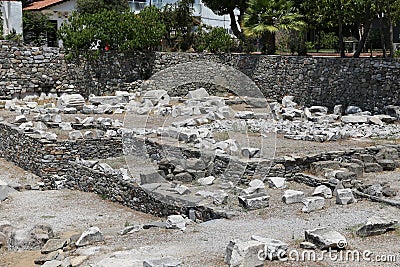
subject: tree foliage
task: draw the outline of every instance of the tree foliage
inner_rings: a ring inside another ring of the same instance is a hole
[[[194,39],[193,30],[194,25],[195,27],[195,20],[192,15],[193,11],[193,0],[181,0],[174,4],[169,4],[164,7],[162,11],[162,16],[163,22],[165,26],[166,31],[164,37],[170,50],[181,50],[185,51],[189,49],[193,43]]]
[[[93,14],[98,13],[104,10],[113,10],[122,12],[124,11],[128,11],[129,9],[128,1],[124,0],[77,0],[77,12],[83,14]]]
[[[47,33],[54,30],[53,25],[50,23],[48,15],[45,15],[40,12],[34,11],[23,11],[23,22],[24,42],[29,43],[36,45],[42,45],[46,44],[47,40]]]
[[[219,15],[229,15],[231,20],[231,28],[234,35],[240,40],[244,41],[244,35],[238,26],[242,23],[243,16],[248,6],[248,0],[203,0],[202,2],[208,7],[215,13]],[[235,12],[235,8],[239,11],[239,15],[236,19]]]
[[[242,25],[243,31],[247,37],[258,37],[267,42],[263,52],[270,54],[275,54],[275,34],[280,30],[292,30],[299,31],[303,29],[304,23],[301,19],[302,17],[294,7],[291,1],[279,0],[249,0],[248,5],[249,5],[246,11]]]
[[[231,52],[235,46],[235,42],[233,41],[231,36],[227,33],[225,29],[220,27],[199,27],[198,32],[197,30],[196,37],[195,46],[196,50],[201,52],[206,51],[215,53],[226,52]]]
[[[105,10],[98,13],[90,14],[86,13],[82,14],[76,13],[69,19],[68,23],[64,24],[59,31],[59,35],[63,42],[65,47],[75,52],[86,52],[100,48],[112,49],[120,51],[128,51],[139,50],[143,51],[152,49],[158,46],[165,31],[165,27],[163,23],[160,11],[154,7],[146,7],[141,13],[136,14],[129,12],[122,13],[116,10]]]

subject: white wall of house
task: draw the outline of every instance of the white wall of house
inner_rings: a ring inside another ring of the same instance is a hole
[[[42,11],[43,14],[45,14],[49,15],[49,20],[57,21],[57,29],[59,29],[64,22],[67,21],[68,17],[72,15],[72,12],[76,10],[77,7],[76,0],[71,0],[69,1],[63,2],[59,4],[52,6],[49,7]],[[60,39],[59,42],[59,46],[62,47],[62,43]]]
[[[3,21],[3,35],[5,35],[10,34],[14,29],[17,34],[21,34],[23,33],[22,24],[22,3],[18,1],[1,1],[1,9]]]
[[[229,15],[220,16],[215,14],[214,12],[203,4],[201,0],[195,0],[194,7],[194,15],[202,17],[202,23],[215,27],[222,27],[230,31],[230,27],[231,21]],[[144,7],[150,5],[150,0],[131,0],[130,2],[131,10],[136,13],[140,11]],[[151,0],[151,4],[160,8],[168,4],[172,4],[178,2],[178,0]]]
[[[76,10],[77,6],[76,2],[75,0],[72,0],[64,2],[53,6],[51,6],[42,11],[43,14],[48,14],[49,16],[49,20],[52,20],[57,21],[57,28],[60,28],[63,22],[64,23],[68,18],[68,17],[72,15],[72,12]]]

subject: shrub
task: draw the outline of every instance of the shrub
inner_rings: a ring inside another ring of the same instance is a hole
[[[160,12],[156,7],[147,7],[141,13],[137,14],[129,12],[124,13],[114,10],[105,10],[98,13],[90,14],[83,14],[75,13],[61,28],[58,33],[61,40],[66,48],[76,53],[83,53],[87,54],[100,49],[113,50],[117,50],[122,52],[151,50],[159,45],[165,30],[164,24],[162,23]]]
[[[203,27],[199,27],[198,31],[196,35],[196,50],[200,51],[219,52],[231,52],[235,45],[235,43],[230,35],[226,31],[224,28],[218,27],[213,28],[209,27]]]

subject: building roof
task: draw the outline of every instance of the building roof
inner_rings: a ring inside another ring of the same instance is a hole
[[[51,6],[64,2],[68,1],[70,0],[43,0],[35,2],[34,2],[28,6],[22,9],[25,10],[42,10]]]

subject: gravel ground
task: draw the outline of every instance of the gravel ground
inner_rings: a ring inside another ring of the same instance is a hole
[[[25,227],[40,223],[51,224],[57,234],[62,235],[73,232],[80,232],[91,226],[97,226],[105,233],[106,243],[100,244],[101,252],[91,256],[86,262],[87,266],[107,266],[100,263],[108,261],[119,266],[129,266],[119,263],[131,259],[131,266],[141,266],[142,260],[164,256],[172,256],[182,259],[185,266],[224,266],[223,259],[226,246],[231,239],[236,238],[247,240],[253,235],[272,237],[288,243],[291,249],[297,249],[299,244],[304,238],[304,230],[322,226],[332,227],[348,237],[349,249],[370,250],[376,255],[397,255],[397,263],[385,264],[358,262],[309,262],[267,263],[272,266],[400,266],[400,236],[398,231],[371,238],[354,238],[352,233],[357,225],[373,215],[381,215],[399,219],[400,209],[364,200],[347,206],[336,206],[333,199],[328,200],[324,210],[307,214],[300,212],[302,204],[284,205],[280,200],[284,190],[269,190],[271,206],[267,209],[243,213],[229,220],[224,219],[189,225],[186,231],[157,229],[150,229],[124,236],[117,235],[125,224],[138,224],[161,219],[137,212],[102,199],[95,194],[67,190],[51,191],[33,191],[13,192],[8,200],[0,204],[0,220],[8,219],[17,227]],[[0,266],[25,267],[34,266],[31,261],[38,256],[37,252],[8,253],[4,251],[0,255]],[[2,169],[10,171],[3,171],[3,175],[17,175],[18,170],[24,175],[23,171],[8,163],[2,162]],[[304,190],[309,195],[313,188],[294,183],[289,183],[287,188]],[[394,178],[399,177],[400,172],[378,174],[379,177]]]

